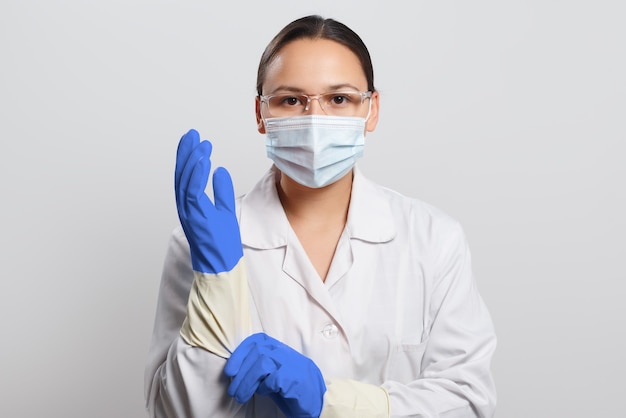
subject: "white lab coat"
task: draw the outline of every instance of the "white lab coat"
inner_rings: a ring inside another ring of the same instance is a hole
[[[391,417],[492,417],[495,406],[495,390],[489,365],[497,342],[491,318],[479,294],[472,274],[469,250],[461,227],[456,221],[437,209],[416,199],[411,199],[369,181],[355,168],[351,200],[346,227],[339,241],[326,281],[321,280],[291,228],[278,198],[275,185],[277,172],[272,168],[250,192],[236,201],[248,275],[253,332],[262,331],[292,347],[313,360],[326,378],[347,378],[383,387],[389,394]],[[186,314],[187,299],[193,279],[188,246],[182,228],[174,230],[164,265],[153,336],[145,376],[147,407],[153,417],[239,417],[271,418],[283,416],[267,397],[255,396],[247,405],[240,405],[226,394],[228,382],[222,372],[225,360],[200,348],[188,346],[178,334]]]

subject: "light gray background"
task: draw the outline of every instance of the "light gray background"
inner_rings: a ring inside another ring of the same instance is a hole
[[[344,21],[361,35],[373,56],[382,109],[378,130],[369,137],[361,167],[370,179],[436,205],[461,221],[471,243],[477,281],[496,323],[500,343],[493,366],[499,392],[498,418],[623,417],[626,369],[624,359],[626,222],[624,121],[626,116],[625,7],[621,1],[447,1],[435,2],[315,1],[214,2],[210,1],[3,1],[0,5],[0,181],[2,198],[0,284],[0,417],[143,417],[143,368],[150,338],[162,263],[169,234],[177,223],[172,182],[176,146],[180,136],[192,126],[214,142],[214,161],[231,169],[238,195],[249,189],[269,166],[261,136],[256,131],[253,110],[257,62],[267,42],[285,23],[313,12]]]

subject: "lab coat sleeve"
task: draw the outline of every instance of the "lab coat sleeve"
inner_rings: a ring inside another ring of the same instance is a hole
[[[202,348],[214,354],[227,359],[241,341],[251,334],[251,325],[249,307],[249,291],[244,259],[242,258],[232,271],[216,274],[207,274],[194,271],[194,278],[187,305],[187,315],[184,321],[180,332],[182,337],[189,345]]]
[[[424,350],[419,378],[410,382],[387,381],[383,385],[389,395],[391,417],[436,417],[445,418],[492,417],[495,409],[496,393],[490,370],[490,362],[496,346],[496,339],[491,318],[478,292],[472,273],[470,253],[463,231],[456,221],[450,220],[433,227],[434,244],[430,256],[434,263],[433,280],[427,287],[425,320],[423,340]]]
[[[244,415],[243,406],[227,395],[228,380],[223,371],[226,359],[202,348],[190,346],[181,336],[180,332],[186,317],[190,290],[194,280],[194,274],[191,267],[188,245],[182,229],[178,228],[171,237],[164,264],[156,311],[154,328],[145,371],[145,389],[146,407],[150,417],[163,418],[238,417]]]
[[[324,405],[320,418],[389,418],[389,400],[387,392],[381,387],[375,385],[364,383],[349,379],[330,379],[326,382],[327,390],[324,396]]]

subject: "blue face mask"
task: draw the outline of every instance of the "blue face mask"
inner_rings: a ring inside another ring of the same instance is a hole
[[[349,172],[363,153],[366,118],[318,115],[305,115],[307,116],[272,118],[265,119],[267,156],[272,159],[280,171],[300,184],[312,188],[320,188],[333,183],[341,178]]]

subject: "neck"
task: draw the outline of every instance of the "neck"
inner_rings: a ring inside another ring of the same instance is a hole
[[[309,188],[298,183],[286,176],[281,174],[280,182],[277,184],[278,194],[288,219],[292,222],[336,222],[340,220],[345,224],[349,206],[352,187],[353,171],[350,172],[337,181],[327,186],[320,188]]]

